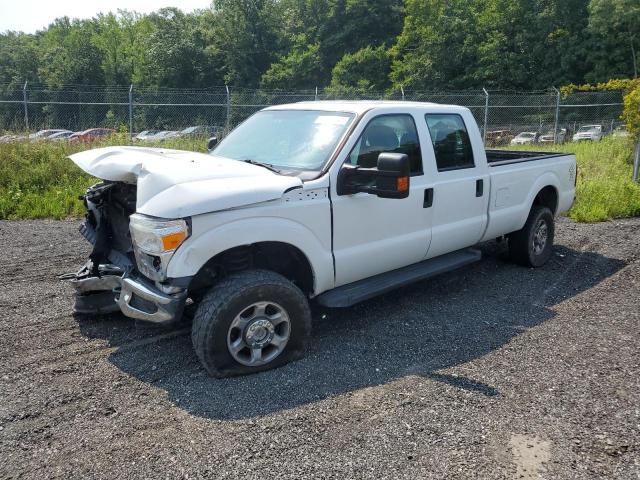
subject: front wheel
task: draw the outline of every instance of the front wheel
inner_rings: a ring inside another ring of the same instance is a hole
[[[213,287],[202,299],[194,317],[192,329],[192,342],[197,355],[208,372],[215,377],[225,377],[253,373],[277,367],[302,357],[306,341],[311,331],[311,315],[306,297],[295,285],[277,273],[264,270],[247,270],[229,276]]]
[[[510,256],[513,261],[522,265],[532,267],[542,267],[551,257],[553,245],[555,228],[553,214],[549,208],[537,205],[534,205],[529,214],[527,221],[522,229],[509,235],[509,248]]]

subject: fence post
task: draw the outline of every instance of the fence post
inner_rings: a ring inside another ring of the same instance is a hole
[[[483,133],[483,144],[487,145],[486,144],[487,126],[488,122],[489,102],[489,93],[483,86],[483,91],[485,95],[485,110],[484,114]]]
[[[634,160],[633,175],[632,180],[637,183],[639,179],[640,169],[640,138],[637,142],[634,154]]]
[[[24,113],[25,131],[29,131],[28,107],[27,98],[27,89],[28,81],[25,81],[23,88],[23,97]]]
[[[403,87],[404,86],[400,86],[401,94],[402,101],[406,100],[405,99],[405,93]]]
[[[560,108],[561,96],[560,91],[554,87],[552,87],[556,94],[556,102],[554,122],[554,144],[558,143],[557,142],[558,133],[559,113]]]
[[[316,85],[315,90],[314,102],[315,101],[319,100],[318,99],[318,88]]]
[[[229,88],[227,84],[225,84],[226,92],[226,118],[225,129],[228,133],[230,125],[231,118],[230,120],[231,110],[231,99],[230,92]]]
[[[132,83],[130,86],[129,93],[129,132],[130,138],[133,138],[133,95],[132,93],[133,87]]]

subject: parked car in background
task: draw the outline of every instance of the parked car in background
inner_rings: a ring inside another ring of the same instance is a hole
[[[135,140],[146,140],[160,133],[160,130],[144,130],[134,137]]]
[[[537,143],[539,135],[537,132],[521,132],[510,141],[510,145],[517,145],[530,144]]]
[[[151,141],[162,141],[178,137],[180,132],[176,131],[164,130],[165,131],[161,131],[154,135],[148,137],[144,140]]]
[[[15,134],[6,134],[2,136],[0,136],[0,143],[9,143],[14,141],[18,141],[25,138],[24,136],[19,136]]]
[[[62,129],[45,129],[31,134],[27,137],[31,140],[43,140],[51,136],[52,135],[63,132],[68,132],[68,130]]]
[[[58,132],[46,137],[45,141],[61,141],[69,139],[75,132],[68,130],[65,130]]]
[[[552,130],[540,136],[538,140],[539,143],[552,143],[561,144],[567,142],[568,132],[567,128],[562,128],[557,132],[556,136]],[[555,140],[554,137],[555,136]]]
[[[188,127],[180,131],[178,134],[179,137],[199,137],[220,136],[224,130],[224,127],[216,126],[191,126],[193,127]]]
[[[613,137],[620,138],[624,138],[629,137],[629,133],[625,125],[620,125],[613,130],[612,135]]]
[[[69,136],[69,141],[79,141],[88,142],[107,137],[116,134],[115,130],[107,128],[91,128],[81,132],[77,132]]]
[[[600,141],[604,135],[604,127],[601,125],[584,125],[579,128],[575,135],[573,135],[573,141],[582,141],[586,140],[595,141]]]
[[[490,131],[486,133],[486,145],[494,147],[499,146],[508,145],[514,137],[514,133],[510,130],[496,130],[494,131]]]

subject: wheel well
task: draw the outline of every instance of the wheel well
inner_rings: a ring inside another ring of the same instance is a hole
[[[534,200],[533,205],[537,205],[544,206],[550,209],[555,216],[558,204],[558,195],[557,191],[554,187],[549,185],[540,190],[536,196]]]
[[[306,256],[298,248],[283,242],[261,242],[253,244],[235,247],[220,253],[209,260],[198,272],[192,280],[190,286],[190,291],[198,291],[209,287],[221,278],[238,271],[250,269],[261,269],[273,271],[282,275],[300,288],[306,294],[313,292],[314,281],[312,268]]]

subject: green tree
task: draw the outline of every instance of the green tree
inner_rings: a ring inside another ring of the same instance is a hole
[[[8,32],[5,34],[0,35],[0,84],[5,85],[7,88],[12,89],[23,85],[25,81],[35,82],[39,79],[37,74],[39,62],[37,42],[35,36],[12,32]]]
[[[103,52],[95,47],[90,41],[98,31],[97,21],[93,20],[72,20],[65,17],[55,20],[41,37],[40,44],[42,55],[40,59],[39,74],[41,80],[50,85],[57,86],[68,84],[104,85],[106,80],[102,69],[103,61]]]
[[[139,70],[136,76],[147,85],[159,87],[171,87],[175,88],[198,87],[203,85],[208,75],[204,38],[203,33],[199,30],[197,18],[193,15],[187,15],[175,8],[163,8],[147,17],[150,33],[141,39],[141,43],[147,52],[145,61],[139,66]]]
[[[345,54],[341,60],[337,62],[332,72],[332,79],[330,88],[334,93],[349,92],[357,92],[361,93],[372,92],[381,92],[385,90],[390,86],[389,75],[391,68],[391,59],[385,45],[373,48],[369,47],[363,48],[352,54]]]
[[[627,76],[631,73],[636,79],[638,75],[638,53],[640,37],[640,0],[591,0],[589,4],[589,28],[597,40],[594,44],[595,50],[594,72],[590,75],[595,80],[605,80],[614,76]]]
[[[213,5],[218,17],[215,27],[215,41],[218,46],[216,50],[223,54],[226,72],[225,79],[228,83],[246,87],[254,87],[258,85],[262,76],[276,58],[281,40],[279,33],[279,15],[281,11],[279,2],[275,0],[216,0]]]
[[[323,83],[323,71],[319,52],[320,48],[320,44],[316,43],[297,48],[278,61],[272,64],[262,77],[261,86],[268,89],[297,88],[311,88]]]
[[[333,68],[345,54],[351,54],[366,47],[390,46],[402,27],[403,9],[402,0],[283,0],[281,5],[283,54],[272,64],[262,80],[262,85],[271,88],[311,88],[317,85],[326,85],[331,81]]]
[[[466,0],[407,0],[405,10],[404,27],[391,51],[393,60],[391,72],[391,76],[394,86],[414,89],[459,88],[469,88],[471,75],[476,64],[477,44],[476,19],[477,18],[476,5]]]

